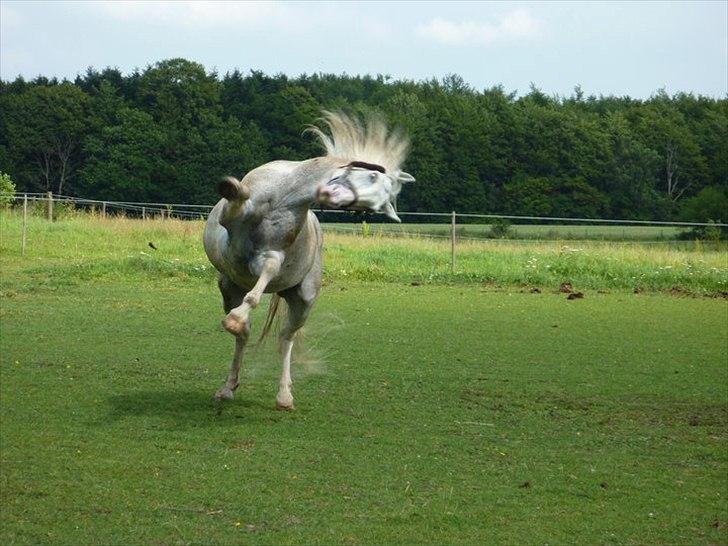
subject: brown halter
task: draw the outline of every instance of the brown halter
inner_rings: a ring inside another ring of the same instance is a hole
[[[360,161],[352,161],[345,167],[351,167],[362,168],[368,170],[377,171],[386,174],[386,170],[383,166],[376,164],[369,163]]]

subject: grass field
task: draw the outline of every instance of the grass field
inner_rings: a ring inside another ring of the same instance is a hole
[[[289,413],[273,411],[279,365],[272,344],[250,355],[236,400],[219,407],[210,397],[225,377],[233,341],[218,325],[222,314],[213,276],[200,249],[198,223],[71,219],[51,225],[35,219],[29,233],[27,257],[18,256],[17,219],[2,215],[0,303],[0,544],[728,544],[728,302],[722,298],[661,295],[661,280],[639,295],[600,273],[587,272],[612,256],[613,268],[656,268],[683,261],[700,273],[675,277],[696,293],[710,293],[725,282],[725,253],[654,253],[610,247],[568,266],[586,297],[572,302],[553,292],[556,276],[547,277],[541,294],[521,288],[529,257],[554,259],[555,247],[539,245],[508,261],[521,247],[466,246],[459,264],[467,274],[448,275],[449,264],[430,263],[443,249],[434,241],[328,236],[326,285],[307,326],[306,347],[293,369],[297,410]],[[478,270],[500,264],[498,286],[483,285]],[[563,253],[583,259],[588,250]]]
[[[457,242],[457,270],[450,269],[450,242],[416,237],[391,238],[380,235],[365,237],[350,234],[326,233],[325,279],[329,281],[342,280],[436,284],[463,284],[484,283],[497,286],[539,287],[545,290],[557,290],[561,283],[570,282],[577,290],[664,291],[704,295],[728,295],[728,248],[693,242],[685,249],[638,242],[628,244],[581,241],[557,241],[507,242],[495,240]],[[0,214],[0,250],[9,258],[3,265],[9,271],[21,273],[34,283],[73,283],[90,280],[136,278],[159,275],[163,276],[212,278],[214,273],[200,247],[202,221],[98,219],[90,221],[86,215],[73,216],[49,225],[43,218],[32,217],[29,225],[26,258],[19,261],[21,219],[16,214]],[[158,250],[148,247],[150,241]]]

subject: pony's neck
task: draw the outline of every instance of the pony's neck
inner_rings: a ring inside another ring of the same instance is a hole
[[[317,189],[320,184],[329,180],[341,162],[333,158],[323,156],[303,161],[285,179],[278,201],[277,206],[291,207],[307,209],[316,202]]]
[[[273,162],[262,167],[270,170],[259,172],[253,182],[248,182],[249,198],[227,202],[222,212],[220,222],[226,228],[236,224],[256,225],[272,214],[277,215],[284,211],[287,216],[293,215],[300,223],[306,216],[309,209],[316,201],[317,188],[323,182],[328,181],[340,163],[339,160],[326,157],[320,157],[298,162],[287,162],[280,164]]]

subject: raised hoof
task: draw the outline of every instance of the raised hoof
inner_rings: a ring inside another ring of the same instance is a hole
[[[215,393],[214,398],[217,401],[230,400],[234,400],[234,394],[233,390],[226,386],[224,386]]]
[[[247,334],[247,329],[245,321],[238,320],[235,316],[228,315],[223,319],[222,324],[223,328],[230,333],[236,336],[244,335]]]

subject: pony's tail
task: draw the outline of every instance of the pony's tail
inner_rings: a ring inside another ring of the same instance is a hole
[[[273,294],[268,307],[266,319],[259,337],[256,343],[256,347],[258,347],[262,344],[269,334],[272,327],[282,299],[278,294]]]

